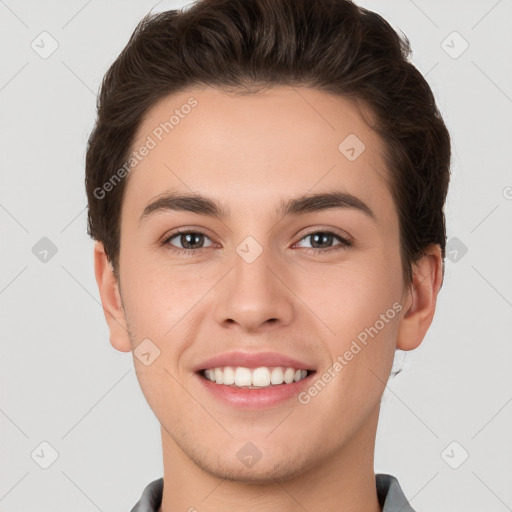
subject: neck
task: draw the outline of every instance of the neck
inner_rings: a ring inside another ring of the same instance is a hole
[[[270,474],[266,482],[256,483],[224,478],[200,467],[185,454],[166,431],[162,428],[162,437],[164,472],[164,483],[162,503],[158,512],[174,512],[178,510],[210,512],[222,512],[238,508],[255,512],[294,512],[299,511],[318,512],[327,510],[381,512],[381,508],[378,502],[373,464],[374,460],[375,437],[379,410],[378,406],[369,419],[339,450],[315,464],[309,464],[305,461],[296,475],[285,480],[277,478]],[[280,470],[274,468],[274,475]]]

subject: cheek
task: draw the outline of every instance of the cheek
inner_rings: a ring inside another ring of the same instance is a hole
[[[180,370],[181,358],[197,338],[197,332],[204,317],[205,298],[219,277],[209,275],[205,272],[201,273],[191,265],[170,265],[142,254],[138,255],[134,253],[125,258],[124,274],[121,274],[125,312],[132,341],[135,346],[143,340],[147,338],[154,342],[160,352],[159,358],[154,362],[174,373]]]
[[[188,280],[188,288],[186,275],[175,268],[164,270],[144,264],[139,258],[133,268],[133,272],[129,271],[128,260],[124,277],[125,311],[134,348],[134,363],[138,381],[148,403],[157,416],[160,417],[162,405],[167,403],[180,404],[178,408],[186,408],[186,403],[179,402],[186,399],[178,382],[182,382],[184,376],[180,367],[182,356],[191,342],[187,333],[187,315],[205,292],[198,287],[190,286],[190,276]],[[150,339],[149,351],[158,355],[148,366],[137,358],[137,345],[143,341],[147,344]]]
[[[381,264],[383,260],[374,255],[355,265],[343,267],[325,273],[321,281],[314,279],[304,286],[302,295],[304,301],[328,328],[324,339],[333,362],[341,355],[351,368],[345,374],[351,374],[357,367],[362,371],[368,372],[367,368],[373,368],[376,373],[385,376],[395,349],[401,306],[401,268],[398,258],[386,260],[386,265]],[[323,287],[312,288],[312,281],[325,283]]]
[[[374,322],[401,297],[401,271],[398,259],[394,260],[390,259],[384,264],[382,259],[369,253],[362,258],[350,260],[337,266],[328,266],[306,273],[300,277],[300,290],[298,294],[317,316],[322,319],[338,334],[346,333],[355,329],[361,329]]]
[[[369,413],[378,402],[388,379],[395,350],[398,325],[402,307],[400,303],[399,285],[394,285],[393,276],[383,272],[379,265],[366,266],[334,275],[317,299],[312,293],[304,301],[309,304],[315,304],[322,320],[329,328],[323,339],[331,360],[330,368],[323,369],[328,373],[317,377],[326,383],[326,392],[322,391],[314,407],[333,407],[340,417],[351,411],[362,416]],[[319,383],[318,390],[324,387]],[[392,274],[397,270],[393,267]]]
[[[149,249],[151,240],[139,239],[131,233],[126,233],[122,239],[120,254],[120,275],[124,302],[127,310],[139,329],[144,326],[155,325],[155,320],[161,317],[163,322],[166,316],[170,314],[175,310],[175,306],[180,304],[179,298],[186,292],[179,280],[180,270],[164,264],[158,256],[161,248]]]

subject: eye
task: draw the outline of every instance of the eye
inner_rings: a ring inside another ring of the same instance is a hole
[[[187,229],[181,229],[173,233],[164,240],[162,245],[166,246],[175,253],[180,254],[193,255],[203,249],[213,246],[213,242],[205,246],[205,239],[210,240],[204,232]],[[300,244],[305,240],[310,239],[311,248],[305,247],[304,248],[315,254],[325,254],[334,251],[343,249],[351,246],[352,242],[346,238],[333,232],[326,230],[318,230],[309,233],[302,237],[300,241],[296,245]],[[331,245],[336,238],[340,243]],[[174,244],[181,244],[178,247]],[[176,239],[176,242],[171,242]]]
[[[336,250],[340,250],[351,246],[352,242],[345,238],[333,232],[325,230],[320,230],[318,231],[311,232],[303,237],[299,243],[300,244],[303,240],[310,239],[313,247],[309,250],[316,254],[321,253],[325,254]],[[341,242],[333,246],[331,245],[334,239],[337,239]]]
[[[191,254],[195,254],[196,251],[206,247],[204,244],[204,239],[209,239],[206,234],[199,231],[185,230],[180,230],[173,233],[164,240],[163,244],[169,246],[171,250],[181,254],[184,253]],[[178,242],[182,247],[176,247],[170,242],[176,238]]]

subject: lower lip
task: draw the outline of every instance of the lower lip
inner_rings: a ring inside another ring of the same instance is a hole
[[[198,373],[195,374],[202,384],[213,396],[227,404],[234,407],[244,409],[262,409],[271,407],[282,403],[294,397],[304,389],[309,386],[312,378],[316,372],[312,371],[307,377],[296,382],[291,383],[259,388],[239,388],[227,385],[217,384],[207,379]]]

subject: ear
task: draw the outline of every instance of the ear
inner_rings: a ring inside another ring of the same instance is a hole
[[[405,312],[400,321],[396,348],[404,351],[413,350],[421,344],[432,322],[435,311],[437,297],[442,284],[443,276],[443,263],[440,245],[432,244],[425,250],[425,255],[413,264],[413,281],[403,303]]]
[[[94,248],[94,263],[95,275],[107,324],[110,332],[110,343],[116,349],[123,352],[128,352],[132,350],[125,319],[124,311],[119,290],[118,281],[115,275],[111,264],[107,257],[102,243],[96,242]]]

